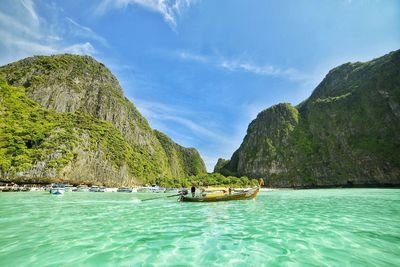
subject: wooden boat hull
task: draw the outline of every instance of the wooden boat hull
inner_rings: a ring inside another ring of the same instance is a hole
[[[180,201],[185,202],[213,202],[224,201],[241,200],[245,200],[254,199],[259,191],[259,187],[255,188],[254,188],[238,193],[227,194],[219,196],[211,196],[199,197],[181,196]]]

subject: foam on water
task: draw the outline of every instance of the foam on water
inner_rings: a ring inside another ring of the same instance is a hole
[[[0,266],[46,266],[51,265],[82,266],[284,266],[400,266],[400,189],[346,189],[342,190],[322,190],[278,191],[262,193],[253,201],[245,201],[210,203],[181,203],[172,198],[142,201],[155,195],[139,193],[126,194],[120,193],[82,193],[66,192],[62,198],[54,198],[50,194],[41,192],[23,193],[0,193]]]
[[[141,203],[141,200],[137,198],[133,198],[132,200],[131,198],[131,202],[137,204],[137,203]]]

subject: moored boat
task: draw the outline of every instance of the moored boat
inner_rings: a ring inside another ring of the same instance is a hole
[[[141,187],[137,189],[137,192],[141,192],[154,193],[163,193],[167,190],[166,189],[157,185],[153,184],[152,186],[148,187]]]
[[[88,192],[89,191],[89,187],[86,185],[80,185],[77,187],[77,191],[80,192]]]
[[[125,187],[121,187],[117,189],[117,192],[121,192],[130,193],[132,192],[132,188]]]
[[[65,192],[72,192],[74,188],[74,186],[69,184],[67,184],[63,187],[65,188]]]
[[[105,192],[117,192],[118,188],[110,187],[105,187]]]
[[[200,196],[195,196],[193,197],[189,195],[183,195],[183,193],[180,197],[180,201],[185,202],[215,202],[222,201],[241,200],[245,200],[254,199],[259,191],[259,187],[255,187],[241,192],[237,192],[225,193],[227,192],[219,193],[207,193],[203,194]]]
[[[153,186],[149,188],[149,192],[156,193],[163,193],[165,192],[165,188],[155,185],[153,185]]]
[[[65,191],[65,189],[63,185],[58,184],[54,184],[50,189],[50,194],[55,195],[63,195]]]
[[[94,185],[90,187],[89,192],[99,192],[99,186],[96,186]]]

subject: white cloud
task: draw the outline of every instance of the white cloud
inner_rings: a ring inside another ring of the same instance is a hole
[[[213,129],[209,124],[209,121],[203,119],[200,123],[193,119],[199,116],[191,110],[186,110],[181,106],[177,107],[159,102],[151,101],[147,101],[139,99],[135,99],[133,102],[141,113],[149,120],[152,126],[166,132],[176,142],[182,145],[192,144],[200,141],[200,143],[207,139],[207,146],[196,147],[204,161],[208,171],[212,172],[218,158],[222,156],[230,157],[232,153],[240,144],[243,136],[232,135],[232,131],[228,133]],[[179,125],[187,130],[176,131],[178,125]]]
[[[160,116],[159,117],[159,118],[176,122],[182,125],[191,130],[194,134],[209,137],[216,139],[220,139],[220,136],[217,134],[198,123],[197,123],[192,120],[178,116],[174,115],[168,115],[164,114]]]
[[[179,58],[184,59],[182,60],[193,61],[203,63],[208,63],[209,61],[209,59],[205,56],[184,52],[179,52],[178,54]]]
[[[139,99],[135,99],[133,102],[143,115],[147,118],[149,117],[158,118],[158,114],[164,114],[173,113],[177,110],[174,108],[159,102],[147,101]]]
[[[74,28],[71,31],[71,35],[75,35],[74,36],[86,38],[94,40],[100,43],[105,46],[108,46],[108,44],[106,40],[101,36],[95,33],[91,28],[84,26],[81,25],[72,19],[68,17],[66,18],[67,22]]]
[[[244,71],[258,75],[265,76],[277,76],[287,78],[291,80],[304,80],[308,79],[308,76],[299,72],[299,71],[293,68],[282,68],[266,64],[267,65],[258,65],[254,63],[247,61],[222,61],[219,66],[230,71]]]
[[[15,34],[27,35],[26,36],[31,38],[38,39],[42,38],[42,37],[37,31],[35,28],[24,23],[19,21],[13,17],[7,15],[0,11],[0,24],[5,30],[6,28],[11,30]]]
[[[185,127],[191,131],[197,136],[210,137],[216,139],[221,139],[220,135],[210,130],[206,127],[188,118],[191,112],[185,111],[180,108],[173,107],[159,102],[145,101],[137,99],[134,102],[140,111],[146,118],[151,119],[163,121],[172,121],[181,125]],[[181,114],[179,116],[175,114]]]
[[[78,44],[76,44],[69,46],[63,49],[63,52],[68,53],[84,55],[92,55],[96,53],[96,51],[92,45],[88,42],[84,43]]]
[[[223,62],[226,63],[222,66],[224,67],[227,65],[229,70],[234,71],[238,69],[253,73],[255,74],[262,75],[274,76],[279,74],[282,72],[278,69],[270,65],[259,66],[251,63],[231,62],[227,62],[229,63]]]
[[[218,56],[206,56],[198,54],[187,52],[174,52],[174,55],[180,59],[186,61],[190,61],[205,64],[209,64],[227,71],[234,72],[241,71],[251,73],[256,75],[265,76],[273,76],[286,78],[291,80],[295,80],[304,81],[310,79],[310,77],[293,68],[283,68],[271,65],[266,64],[262,65],[254,63],[250,60],[236,59],[228,59]]]
[[[46,55],[60,53],[65,53],[84,54],[91,55],[96,54],[96,50],[93,45],[89,40],[97,42],[107,46],[106,40],[87,27],[81,25],[69,18],[59,20],[60,16],[55,16],[54,20],[50,21],[38,14],[34,2],[30,0],[19,0],[17,1],[8,1],[8,3],[3,3],[2,8],[8,7],[7,14],[4,10],[0,10],[0,33],[2,37],[0,40],[0,64],[4,64],[29,56],[41,54]],[[65,30],[69,24],[70,29]],[[79,39],[74,38],[79,36]]]
[[[40,24],[39,23],[39,17],[36,13],[34,7],[34,3],[30,0],[21,0],[21,3],[24,8],[28,11],[28,13],[32,19],[32,22],[36,25]]]
[[[2,37],[0,40],[0,45],[2,48],[0,51],[0,65],[2,65],[25,57],[34,55],[43,54],[45,55],[57,53],[58,49],[52,45],[44,44],[39,41],[24,37],[14,33],[11,33],[0,28],[0,34]]]
[[[126,8],[130,5],[137,5],[142,7],[152,12],[159,13],[170,26],[174,31],[177,25],[177,20],[182,13],[185,9],[190,7],[195,2],[192,0],[103,0],[97,7],[94,14],[102,15],[108,12],[113,9],[122,9]]]

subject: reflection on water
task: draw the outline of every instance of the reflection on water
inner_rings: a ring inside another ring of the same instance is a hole
[[[143,202],[139,200],[155,196],[150,194],[136,193],[67,193],[61,197],[55,197],[43,192],[21,193],[0,193],[0,266],[38,266],[62,264],[66,265],[121,266],[138,266],[142,265],[161,266],[191,265],[196,266],[255,266],[272,265],[361,266],[400,266],[400,189],[333,189],[320,190],[279,191],[260,193],[256,200],[210,203],[179,203],[174,197]]]

